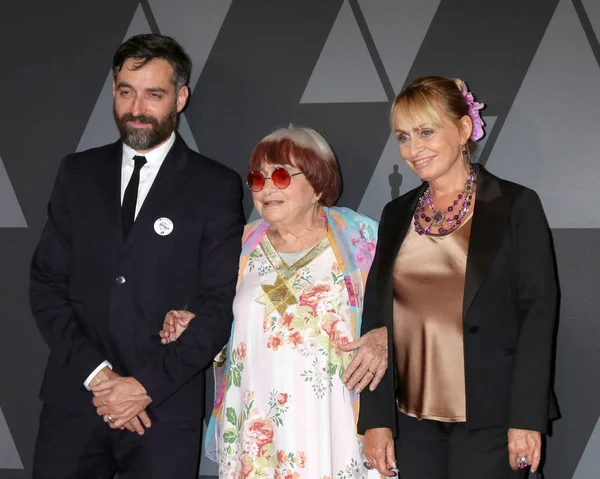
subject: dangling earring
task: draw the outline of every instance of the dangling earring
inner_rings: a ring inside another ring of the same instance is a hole
[[[461,145],[461,153],[463,157],[467,164],[471,164],[471,160],[470,153],[466,144],[465,145]]]

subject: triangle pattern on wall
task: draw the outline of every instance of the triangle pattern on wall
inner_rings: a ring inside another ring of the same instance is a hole
[[[1,408],[0,409],[0,469],[24,469],[21,459],[16,447],[11,433]]]
[[[349,3],[345,0],[332,27],[331,31],[300,100],[300,104],[315,103],[388,102],[387,97],[383,87]]]
[[[360,6],[390,81],[396,94],[400,92],[404,84],[439,5],[440,0],[376,0],[357,0]]]
[[[178,0],[175,8],[172,0],[149,0],[150,6],[162,34],[171,36],[185,47],[193,62],[193,66],[190,81],[190,89],[194,89],[233,0]]]
[[[600,43],[600,2],[597,0],[581,0],[583,6],[585,10],[594,31],[597,39]]]
[[[598,477],[598,451],[600,451],[600,418],[599,418],[589,440],[572,479],[590,479]]]
[[[571,0],[561,0],[548,27],[486,164],[497,176],[532,187],[540,194],[551,228],[600,228],[600,217],[594,208],[573,208],[572,205],[587,205],[594,202],[593,192],[597,190],[597,180],[600,176],[600,162],[598,162],[600,118],[597,114],[600,109],[600,69]]]
[[[26,228],[27,224],[21,208],[10,180],[6,169],[0,156],[0,228]]]

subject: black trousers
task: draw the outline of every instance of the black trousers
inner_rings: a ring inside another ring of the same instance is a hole
[[[44,404],[40,418],[40,425],[35,449],[33,479],[112,479],[116,472],[119,479],[168,479],[173,478],[190,479],[197,478],[200,452],[201,420],[196,424],[190,422],[162,423],[151,417],[152,425],[142,437],[133,432],[110,429],[100,416],[79,416],[52,405]]]
[[[527,471],[513,471],[508,463],[507,428],[488,428],[468,432],[464,423],[448,423],[430,420],[419,420],[398,412],[398,439],[396,443],[396,456],[400,479],[521,479],[526,477]]]

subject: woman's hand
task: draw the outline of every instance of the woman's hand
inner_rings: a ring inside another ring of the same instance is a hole
[[[517,457],[525,457],[531,468],[531,472],[535,472],[538,468],[540,462],[542,442],[541,433],[536,431],[510,428],[508,431],[509,462],[513,470],[518,470],[517,463]]]
[[[387,428],[374,428],[366,431],[363,440],[363,454],[370,465],[376,469],[381,474],[385,476],[392,477],[396,476],[396,463],[394,445],[391,429]]]
[[[356,392],[359,393],[363,390],[370,384],[370,391],[375,390],[383,377],[388,365],[388,350],[387,327],[381,327],[370,331],[354,342],[339,345],[339,349],[346,352],[350,352],[359,349],[351,362],[348,366],[342,378],[348,389],[351,390],[356,386]]]
[[[162,344],[166,344],[170,342],[176,341],[187,328],[189,323],[195,316],[195,314],[188,311],[173,311],[168,312],[163,323],[163,328],[160,333],[161,341]]]

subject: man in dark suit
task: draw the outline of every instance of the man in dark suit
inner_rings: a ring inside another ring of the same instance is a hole
[[[237,173],[189,149],[176,132],[178,116],[188,101],[191,60],[172,38],[153,34],[134,36],[118,48],[113,61],[114,116],[121,136],[120,142],[67,156],[61,164],[48,209],[48,217],[32,262],[30,296],[32,309],[39,328],[51,351],[41,390],[43,405],[34,461],[34,478],[110,478],[118,471],[120,478],[191,478],[197,474],[204,392],[203,372],[228,339],[232,320],[232,308],[244,220],[241,182]],[[196,317],[181,340],[163,346],[158,335],[166,313],[174,308],[191,311]]]

